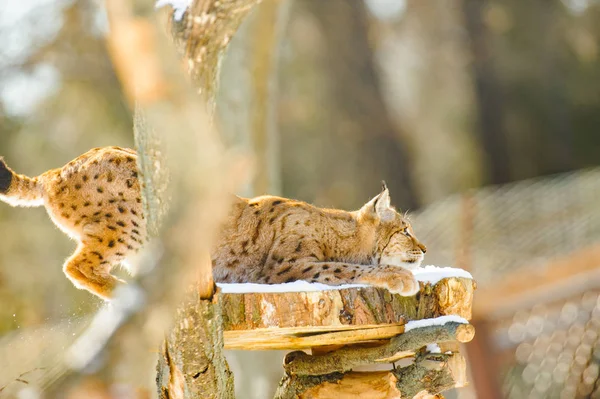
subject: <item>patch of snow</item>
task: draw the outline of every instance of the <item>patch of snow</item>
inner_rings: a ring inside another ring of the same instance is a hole
[[[278,284],[267,284],[245,283],[234,284],[228,283],[216,283],[222,292],[231,294],[236,293],[274,293],[297,292],[309,292],[346,289],[351,288],[357,288],[368,287],[368,285],[358,284],[348,284],[335,286],[318,283],[310,283],[306,281],[294,281],[294,282]]]
[[[418,281],[432,283],[430,284],[435,284],[442,279],[452,277],[460,277],[472,279],[472,275],[468,272],[462,269],[449,267],[438,267],[430,265],[425,266],[417,267],[411,270],[415,276]]]
[[[434,343],[432,344],[428,344],[426,347],[426,351],[429,353],[435,353],[433,354],[441,353],[441,349],[438,344]]]
[[[267,284],[245,283],[234,284],[226,283],[217,283],[217,286],[221,288],[222,292],[231,294],[236,293],[274,293],[297,292],[309,292],[346,289],[351,288],[360,288],[369,287],[369,285],[361,284],[347,284],[335,286],[318,283],[312,283],[305,281],[294,281],[294,282],[278,284]],[[468,272],[462,269],[447,267],[438,267],[429,265],[427,266],[414,268],[412,271],[418,281],[435,284],[444,278],[453,277],[462,277],[472,279],[472,275]]]
[[[173,18],[178,21],[181,20],[184,14],[187,9],[191,4],[192,0],[157,0],[155,4],[155,8],[160,8],[168,5],[172,6],[174,11]]]
[[[448,315],[435,318],[425,319],[420,320],[410,321],[405,325],[405,333],[413,329],[431,326],[440,326],[445,324],[449,322],[454,322],[464,324],[468,324],[467,320],[459,316],[453,315]]]

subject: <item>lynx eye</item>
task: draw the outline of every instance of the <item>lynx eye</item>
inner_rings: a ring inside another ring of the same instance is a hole
[[[405,227],[403,231],[401,232],[405,235],[409,237],[410,237],[410,234],[408,230],[408,227]]]

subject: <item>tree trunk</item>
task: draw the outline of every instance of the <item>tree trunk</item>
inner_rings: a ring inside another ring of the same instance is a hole
[[[298,2],[299,6],[305,7],[316,21],[323,42],[324,72],[327,77],[327,90],[330,98],[327,118],[331,120],[328,127],[319,132],[319,144],[315,149],[316,153],[307,155],[311,162],[315,162],[320,166],[316,169],[328,171],[317,176],[318,192],[325,193],[327,204],[335,203],[347,209],[357,206],[367,193],[378,192],[381,180],[385,180],[398,206],[413,209],[419,204],[413,188],[408,152],[401,140],[401,136],[389,117],[380,88],[380,84],[374,61],[374,55],[368,40],[368,27],[367,12],[363,1],[341,0],[323,1],[307,0]],[[344,187],[344,194],[332,198],[336,187]]]
[[[157,381],[160,399],[187,399],[198,398],[231,399],[235,398],[234,391],[233,377],[222,353],[223,343],[222,321],[219,303],[193,296],[189,300],[181,304],[177,314],[175,326],[167,336],[161,350],[161,354],[157,370]]]
[[[261,0],[229,0],[225,1],[211,0],[194,0],[181,21],[172,21],[172,32],[175,44],[183,58],[194,86],[209,104],[209,109],[214,110],[216,94],[218,90],[219,74],[220,70],[219,65],[224,51],[244,19],[255,5],[261,2]]]
[[[220,84],[216,105],[219,125],[225,138],[236,147],[254,155],[254,175],[250,184],[238,194],[249,197],[267,194],[281,195],[281,167],[279,137],[277,117],[279,62],[281,50],[281,39],[288,17],[292,0],[266,0],[256,7],[240,27],[238,34],[233,38],[223,58]]]
[[[159,360],[157,381],[162,399],[181,398],[234,398],[233,379],[223,355],[223,335],[220,304],[215,296],[202,294],[207,286],[200,283],[198,293],[180,307],[175,320],[175,327],[166,337]],[[214,110],[218,81],[220,60],[233,35],[250,10],[260,0],[243,0],[224,2],[212,0],[197,0],[187,11],[182,21],[173,23],[173,35],[176,46],[182,54],[193,82],[195,86],[209,105],[209,111]],[[257,128],[266,129],[266,120],[259,120]],[[271,68],[267,67],[264,73],[265,83]],[[267,87],[259,86],[260,93],[267,93]],[[268,48],[272,44],[272,40],[264,45]],[[212,274],[210,270],[204,270],[204,274]],[[196,245],[201,241],[193,240]]]
[[[478,131],[481,144],[485,154],[485,161],[487,165],[489,183],[494,184],[506,183],[510,181],[510,174],[507,138],[504,123],[504,106],[497,76],[493,66],[493,60],[490,48],[488,29],[485,24],[483,12],[486,2],[478,0],[463,0],[463,10],[472,56],[472,66],[478,113]]]
[[[143,189],[145,214],[149,222],[149,233],[155,239],[147,244],[141,257],[139,275],[115,294],[114,304],[99,311],[91,325],[67,351],[67,361],[71,369],[49,388],[49,397],[67,392],[66,397],[88,397],[97,392],[110,392],[116,382],[133,392],[143,390],[129,397],[145,397],[154,378],[156,357],[148,348],[157,347],[174,318],[175,328],[167,338],[159,367],[159,393],[164,398],[233,398],[233,382],[222,354],[222,336],[219,305],[213,301],[214,285],[208,248],[216,229],[227,210],[229,193],[234,191],[234,169],[244,167],[236,161],[223,162],[224,149],[206,113],[206,104],[182,74],[177,74],[181,64],[172,46],[157,27],[153,1],[139,0],[109,0],[107,9],[111,26],[108,44],[115,67],[130,103],[136,103],[135,132]],[[215,1],[203,1],[200,11],[208,11],[208,22],[193,24],[200,17],[188,11],[189,30],[181,29],[190,40],[201,41],[208,55],[196,76],[211,75],[198,81],[206,83],[202,93],[212,93],[212,85],[218,70],[218,58],[241,20],[256,1],[231,1],[226,3]],[[89,378],[81,378],[81,374],[95,360],[100,366],[94,377],[103,381],[100,388],[89,388]],[[193,331],[196,339],[192,348],[180,337]],[[174,312],[186,296],[190,298],[180,311]]]

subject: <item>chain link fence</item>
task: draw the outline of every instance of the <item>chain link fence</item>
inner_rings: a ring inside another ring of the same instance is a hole
[[[528,180],[502,186],[490,187],[453,197],[425,208],[411,218],[419,236],[428,246],[426,263],[438,265],[452,265],[470,269],[482,290],[524,268],[542,268],[557,258],[565,258],[582,250],[600,245],[600,169],[596,168],[543,178]],[[551,303],[525,304],[519,310],[495,320],[489,320],[492,333],[489,351],[490,361],[498,364],[498,380],[503,397],[512,399],[531,398],[565,399],[600,398],[600,290],[581,283],[579,291]]]
[[[429,206],[411,216],[417,235],[428,247],[426,263],[438,265],[453,265],[470,270],[480,285],[484,286],[514,270],[524,267],[541,266],[553,258],[566,256],[584,248],[600,243],[600,167],[556,176],[526,180],[501,186],[494,186],[455,196]]]

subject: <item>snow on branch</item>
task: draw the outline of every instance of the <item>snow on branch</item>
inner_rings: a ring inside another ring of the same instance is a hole
[[[168,5],[171,5],[173,9],[173,17],[176,21],[180,21],[188,8],[189,8],[193,0],[157,0],[154,6],[158,9]]]
[[[409,321],[405,326],[405,332],[412,331],[410,330],[421,328],[433,326],[442,326],[448,323],[468,324],[468,321],[464,318],[459,316],[453,315],[447,315],[434,318],[425,319]]]

